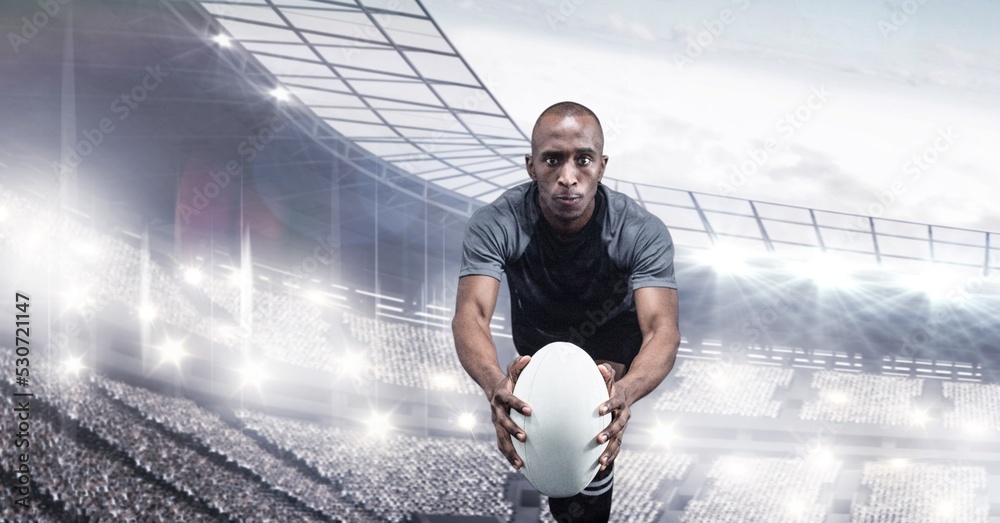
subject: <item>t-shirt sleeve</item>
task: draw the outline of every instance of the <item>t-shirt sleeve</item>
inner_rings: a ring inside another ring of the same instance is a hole
[[[469,220],[464,234],[462,260],[459,277],[470,275],[484,275],[493,277],[500,281],[504,269],[506,257],[506,242],[502,240],[507,236],[502,226],[498,221],[490,206],[477,210]]]
[[[644,287],[662,287],[677,288],[674,270],[674,245],[668,229],[660,219],[652,215],[648,215],[643,226],[637,232],[631,281],[633,289]]]

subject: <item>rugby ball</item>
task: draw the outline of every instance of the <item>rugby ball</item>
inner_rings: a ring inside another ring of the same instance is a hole
[[[580,493],[593,479],[599,470],[598,459],[609,443],[598,444],[595,436],[611,422],[611,413],[599,415],[598,406],[609,399],[606,383],[593,359],[582,349],[572,343],[556,342],[547,345],[536,352],[518,377],[513,393],[531,407],[531,414],[526,416],[512,409],[509,416],[525,433],[526,441],[522,442],[512,437],[513,445],[522,461],[521,473],[540,493],[553,497],[569,497]]]

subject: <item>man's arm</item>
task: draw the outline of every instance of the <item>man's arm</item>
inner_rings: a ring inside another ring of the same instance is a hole
[[[517,377],[530,360],[529,356],[520,357],[509,365],[507,375],[502,371],[498,363],[497,353],[489,327],[495,308],[500,281],[489,276],[477,275],[468,275],[459,278],[455,314],[452,323],[453,334],[459,359],[466,372],[475,380],[484,391],[491,405],[493,423],[497,432],[498,448],[515,468],[520,468],[522,463],[510,440],[511,435],[523,442],[527,436],[509,416],[510,409],[514,408],[526,415],[530,415],[530,407],[512,394]]]
[[[620,448],[622,435],[631,415],[630,406],[656,388],[673,368],[680,341],[678,322],[678,302],[676,289],[661,287],[643,287],[633,291],[639,323],[643,336],[643,342],[626,375],[616,381],[613,368],[601,364],[600,369],[609,387],[610,399],[599,406],[601,413],[611,412],[613,419],[607,428],[598,435],[597,440],[600,444],[611,439],[601,459],[602,470],[614,460]]]

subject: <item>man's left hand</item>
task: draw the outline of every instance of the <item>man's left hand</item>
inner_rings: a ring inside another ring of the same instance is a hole
[[[597,435],[597,442],[601,444],[609,442],[599,461],[601,465],[600,470],[602,471],[612,464],[619,452],[623,434],[631,415],[629,404],[625,395],[624,388],[616,388],[615,383],[615,370],[609,363],[603,363],[598,366],[608,388],[609,394],[609,400],[599,405],[598,412],[603,415],[609,412],[612,414],[612,421],[602,432]]]

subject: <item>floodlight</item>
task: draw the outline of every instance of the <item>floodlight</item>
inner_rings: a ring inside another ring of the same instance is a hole
[[[184,269],[184,280],[188,283],[194,285],[198,285],[202,281],[204,274],[197,268],[193,267],[189,267]]]
[[[928,413],[924,410],[916,409],[911,412],[911,424],[924,426],[930,419]]]
[[[461,413],[458,418],[458,424],[461,428],[472,431],[476,424],[475,416],[470,413]]]
[[[232,43],[232,39],[227,35],[219,33],[211,39],[221,47],[226,48],[231,47]]]
[[[242,385],[246,386],[250,385],[258,387],[266,378],[262,365],[254,363],[246,363],[240,372],[242,376]]]
[[[169,340],[159,347],[161,355],[161,362],[169,362],[178,365],[186,354],[183,349],[183,345],[179,341]]]
[[[308,300],[314,303],[321,304],[325,303],[325,298],[322,292],[314,290],[309,290],[302,295]]]
[[[147,321],[152,321],[157,315],[157,310],[149,303],[138,306],[138,313],[140,318]]]
[[[392,428],[388,414],[383,414],[373,411],[366,423],[369,429],[369,433],[380,438],[385,437]]]
[[[670,446],[678,439],[678,435],[673,425],[664,424],[657,422],[652,431],[653,443],[664,446]]]
[[[280,87],[276,87],[270,91],[270,95],[279,101],[283,102],[287,102],[290,98],[291,94],[287,89]]]
[[[71,374],[78,375],[85,368],[82,362],[82,356],[80,357],[69,357],[63,361],[63,367],[66,372]]]

